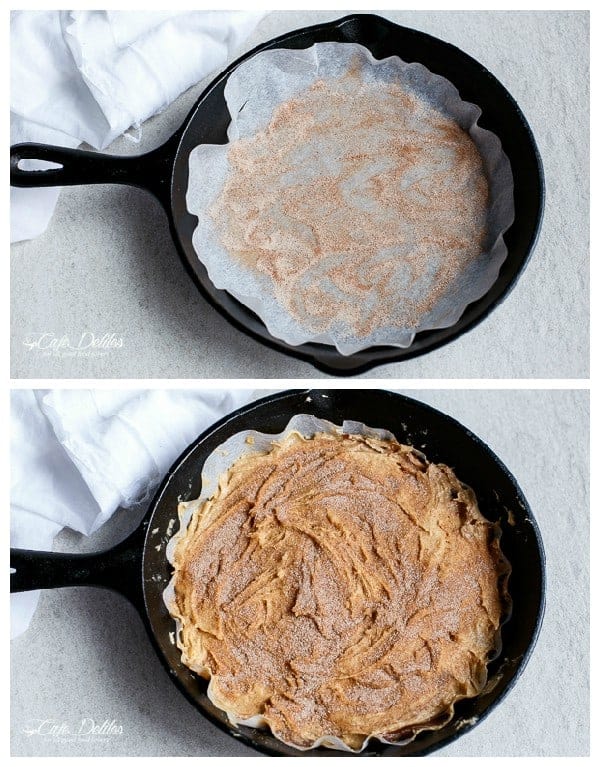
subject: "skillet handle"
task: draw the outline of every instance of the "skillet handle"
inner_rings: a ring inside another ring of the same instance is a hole
[[[10,549],[10,593],[42,589],[59,588],[77,586],[91,586],[108,588],[123,594],[143,613],[144,605],[142,583],[142,551],[145,535],[145,525],[141,525],[134,533],[111,549],[89,554],[70,554],[20,549]]]
[[[136,186],[147,190],[156,196],[162,204],[168,203],[172,161],[171,141],[144,155],[123,156],[35,143],[23,143],[12,146],[10,152],[10,182],[12,186],[30,188],[90,184],[122,184]],[[18,166],[24,160],[35,160],[56,163],[62,167],[37,170],[27,170]]]

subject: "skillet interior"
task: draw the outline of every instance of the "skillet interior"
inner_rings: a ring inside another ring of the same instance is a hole
[[[390,429],[399,440],[423,449],[431,461],[447,463],[476,492],[482,513],[489,519],[500,523],[502,530],[501,546],[512,566],[509,587],[513,602],[512,615],[502,629],[502,653],[488,665],[491,683],[479,697],[457,704],[455,718],[441,730],[421,733],[413,742],[404,746],[391,746],[372,741],[361,756],[374,755],[398,756],[424,754],[450,741],[476,724],[499,702],[512,685],[523,668],[536,639],[543,611],[544,591],[543,551],[538,529],[525,499],[512,475],[483,442],[453,419],[417,401],[386,391],[329,390],[283,392],[256,402],[227,417],[209,429],[180,457],[165,479],[151,506],[143,555],[143,586],[148,628],[160,657],[174,680],[190,701],[220,728],[265,753],[276,755],[349,756],[353,754],[322,748],[301,752],[282,743],[265,731],[230,725],[225,714],[215,707],[206,696],[206,682],[198,678],[181,664],[179,652],[170,639],[174,624],[163,603],[162,593],[170,578],[171,570],[165,556],[165,543],[178,526],[170,521],[175,519],[178,499],[188,500],[199,496],[201,469],[208,455],[229,436],[248,428],[275,433],[282,431],[292,415],[302,412],[311,413],[339,424],[345,419],[361,420],[370,426]]]
[[[171,185],[171,223],[173,236],[184,264],[205,297],[240,330],[276,349],[312,362],[320,369],[337,374],[354,374],[378,364],[410,358],[438,347],[476,325],[507,295],[527,261],[536,240],[541,220],[544,193],[541,160],[528,124],[515,101],[495,77],[480,64],[456,47],[424,33],[399,26],[377,16],[361,14],[286,34],[258,47],[235,62],[208,86],[173,141],[176,150]],[[509,252],[496,282],[485,296],[468,306],[459,321],[449,328],[418,333],[410,348],[375,347],[344,357],[332,346],[310,343],[294,347],[271,336],[259,318],[225,291],[215,288],[193,249],[192,235],[198,219],[186,211],[185,196],[188,184],[188,161],[190,152],[200,143],[226,144],[230,116],[224,100],[224,88],[229,75],[242,61],[260,51],[279,47],[301,49],[322,41],[357,42],[368,48],[377,59],[399,54],[407,62],[418,61],[455,84],[463,99],[477,104],[484,111],[478,123],[498,135],[511,162],[514,178],[515,222],[504,237]]]

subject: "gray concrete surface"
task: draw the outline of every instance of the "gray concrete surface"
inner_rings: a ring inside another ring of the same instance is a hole
[[[589,457],[588,453],[589,401],[588,391],[439,391],[406,392],[452,415],[484,439],[514,473],[540,525],[546,549],[548,582],[546,614],[538,644],[524,673],[503,703],[472,731],[438,753],[449,756],[582,756],[589,752]],[[11,644],[11,751],[13,755],[97,756],[114,755],[147,756],[251,756],[255,753],[211,725],[181,696],[160,665],[134,609],[120,596],[94,589],[68,589],[44,592],[30,628]],[[57,538],[57,550],[94,551],[116,542],[133,529],[143,510],[119,512],[89,540],[66,531]],[[64,726],[77,732],[83,719],[86,732],[92,719],[98,727],[107,720],[123,730],[120,734],[73,737],[64,734]],[[34,732],[43,720],[52,720],[63,734],[45,735]]]
[[[125,187],[105,186],[64,189],[49,229],[38,239],[13,246],[11,263],[12,377],[84,377],[247,378],[322,377],[308,364],[280,355],[236,331],[202,299],[178,260],[160,205],[142,191]],[[547,205],[543,230],[533,258],[511,296],[477,328],[451,344],[416,360],[384,366],[369,377],[588,377],[588,367],[588,33],[589,21],[587,12],[496,12],[384,11],[381,15],[440,37],[464,49],[490,69],[513,94],[532,126],[546,167]],[[112,153],[134,153],[151,149],[167,139],[183,119],[208,80],[187,91],[163,113],[145,123],[139,146],[121,138],[109,148]],[[46,354],[23,344],[45,332],[77,342],[83,333],[112,334],[122,339],[123,347],[96,354]],[[246,49],[293,28],[342,16],[342,11],[271,12],[258,26]]]

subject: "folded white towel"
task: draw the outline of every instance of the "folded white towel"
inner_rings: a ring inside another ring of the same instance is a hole
[[[11,395],[11,547],[51,550],[54,537],[64,526],[87,535],[99,528],[119,507],[130,507],[140,501],[148,500],[177,456],[203,431],[220,418],[254,398],[251,391],[126,390],[14,390]],[[11,635],[16,636],[27,629],[40,592],[11,594]]]
[[[16,11],[11,14],[11,144],[30,141],[73,147],[85,142],[98,149],[104,148],[117,137],[163,109],[185,90],[224,64],[252,31],[264,13],[245,11],[144,12],[122,11]],[[11,240],[15,241],[36,237],[47,227],[58,197],[58,189],[11,189]]]

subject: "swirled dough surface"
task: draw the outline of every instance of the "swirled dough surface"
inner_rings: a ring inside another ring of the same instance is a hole
[[[239,459],[221,480],[217,493],[197,509],[178,539],[174,554],[174,602],[170,612],[179,620],[178,642],[184,664],[209,679],[212,701],[239,720],[259,716],[277,737],[300,748],[311,747],[317,739],[333,735],[357,750],[370,735],[393,741],[448,721],[457,700],[476,695],[486,682],[486,661],[497,642],[503,611],[501,580],[507,571],[494,526],[481,515],[474,495],[447,466],[429,463],[420,452],[398,443],[359,436],[320,434],[309,440],[293,432],[267,454],[252,454]]]

